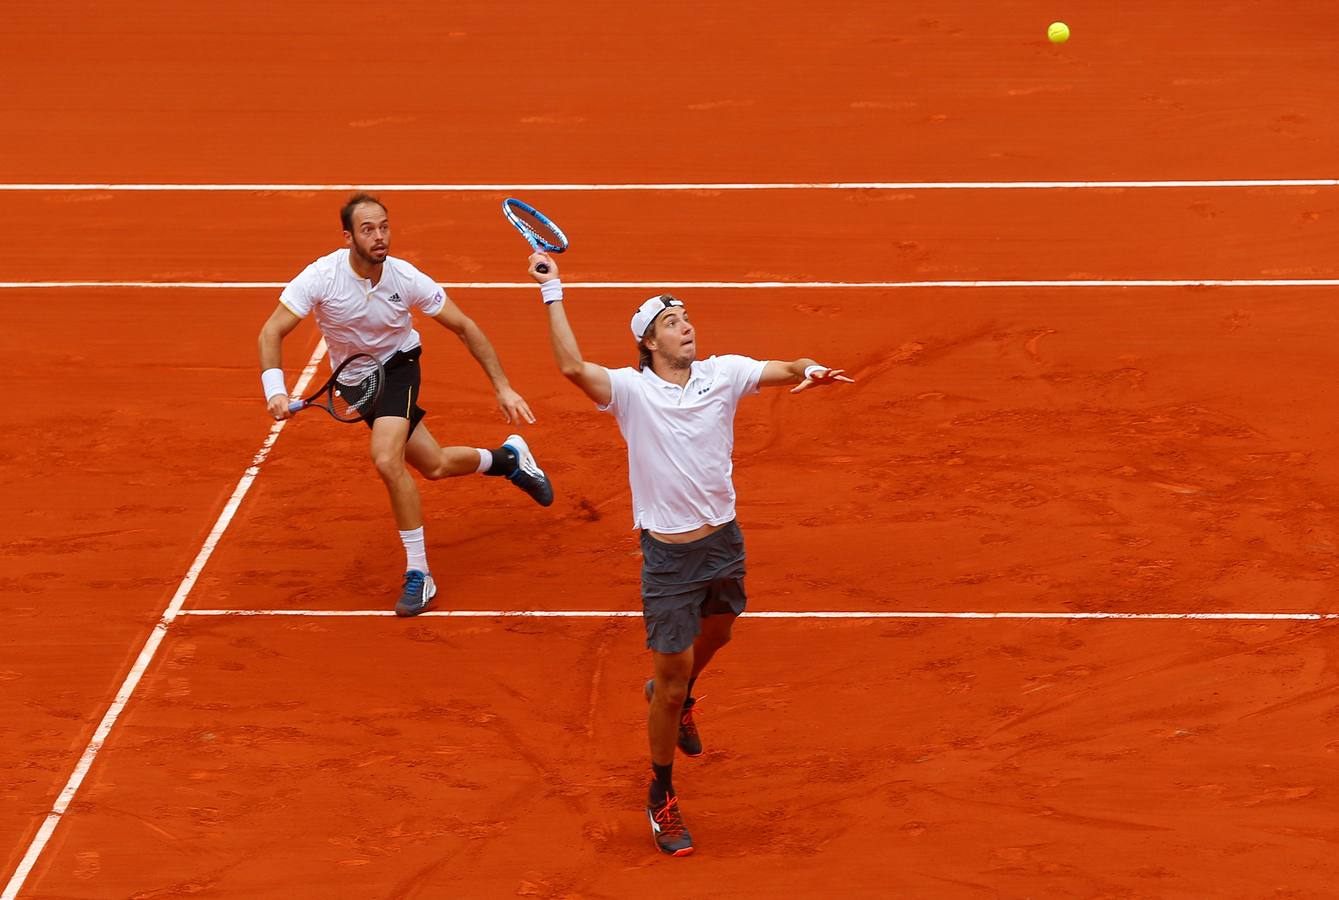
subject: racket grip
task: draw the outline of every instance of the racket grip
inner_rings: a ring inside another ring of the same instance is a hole
[[[303,400],[299,399],[290,402],[288,406],[289,412],[294,413],[301,410],[307,403]]]
[[[549,266],[545,263],[540,263],[535,266],[535,271],[540,274],[547,274],[550,270]]]

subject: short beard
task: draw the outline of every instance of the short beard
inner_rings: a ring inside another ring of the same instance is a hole
[[[371,265],[379,265],[384,263],[385,258],[388,253],[388,249],[382,252],[380,260],[376,258],[369,252],[364,250],[355,243],[354,251],[360,259]]]
[[[677,356],[673,357],[661,357],[667,369],[674,370],[689,369],[696,355],[688,357]]]

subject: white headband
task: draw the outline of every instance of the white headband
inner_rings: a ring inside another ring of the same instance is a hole
[[[673,307],[682,307],[684,302],[666,295],[657,295],[646,300],[632,317],[631,322],[631,327],[635,340],[640,341],[656,318],[667,309]]]

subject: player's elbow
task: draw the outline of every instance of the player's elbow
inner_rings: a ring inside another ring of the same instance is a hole
[[[583,377],[585,369],[585,365],[583,361],[579,360],[564,360],[559,366],[562,375],[569,380],[579,384],[584,381]]]

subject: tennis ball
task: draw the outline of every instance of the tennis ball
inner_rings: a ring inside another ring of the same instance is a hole
[[[1047,35],[1050,41],[1054,43],[1062,43],[1068,40],[1070,35],[1069,27],[1064,22],[1054,22],[1048,26]]]

